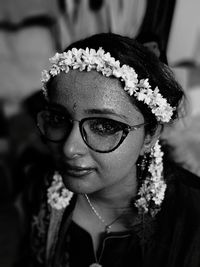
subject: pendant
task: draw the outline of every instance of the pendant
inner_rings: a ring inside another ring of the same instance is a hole
[[[89,266],[90,267],[101,267],[103,266],[97,263],[94,263]]]
[[[111,225],[106,225],[105,230],[106,233],[110,233],[109,232],[111,228]]]

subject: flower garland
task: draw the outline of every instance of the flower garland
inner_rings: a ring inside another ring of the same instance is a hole
[[[47,192],[47,196],[48,200],[47,201],[50,206],[55,209],[59,210],[63,209],[67,206],[68,206],[71,199],[73,195],[73,193],[66,188],[63,183],[61,175],[57,172],[55,172],[53,176],[53,180],[50,187],[48,188]]]
[[[153,218],[157,214],[160,209],[162,202],[164,199],[165,192],[167,187],[163,177],[163,165],[162,161],[163,153],[159,144],[158,140],[154,146],[151,150],[151,162],[148,169],[150,175],[145,179],[140,188],[138,192],[138,198],[135,203],[135,205],[138,209],[139,214],[144,214],[149,213]],[[55,172],[52,183],[48,190],[47,197],[48,195],[48,202],[52,208],[57,209],[63,209],[68,206],[71,199],[74,194],[67,189],[66,189],[62,181],[62,177],[56,172]]]
[[[148,105],[152,112],[156,117],[157,121],[165,122],[169,122],[173,114],[174,108],[170,106],[166,99],[160,94],[158,86],[153,91],[150,85],[148,79],[144,79],[138,80],[138,76],[133,68],[125,64],[120,67],[120,62],[113,57],[112,57],[110,53],[106,53],[101,47],[98,50],[86,48],[87,49],[81,49],[71,48],[73,49],[62,53],[56,53],[54,57],[50,58],[51,66],[49,70],[44,70],[42,73],[42,80],[43,86],[42,88],[45,95],[48,99],[47,90],[47,83],[50,79],[50,78],[55,76],[62,72],[68,73],[70,69],[77,69],[80,71],[88,71],[95,70],[100,73],[107,77],[113,76],[123,81],[125,85],[124,89],[130,96],[134,95],[138,101],[141,101]]]
[[[164,180],[163,175],[163,160],[162,162],[163,154],[158,140],[155,145],[151,148],[150,158],[150,164],[148,168],[149,176],[147,176],[140,188],[138,192],[139,199],[136,200],[135,205],[138,209],[139,213],[144,214],[149,212],[150,213],[152,217],[154,217],[160,209],[161,204],[164,199],[165,193],[167,186]]]

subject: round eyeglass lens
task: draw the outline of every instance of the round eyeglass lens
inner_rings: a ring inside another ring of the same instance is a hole
[[[82,134],[85,141],[91,148],[100,152],[104,152],[109,151],[116,147],[120,142],[123,135],[123,130],[120,123],[110,119],[101,118],[97,118],[95,119],[89,119],[84,121],[82,125]]]
[[[51,110],[47,110],[40,112],[37,117],[38,126],[41,132],[48,140],[54,141],[56,141],[54,142],[63,140],[70,131],[71,130],[71,126],[64,116],[58,112],[50,111]]]

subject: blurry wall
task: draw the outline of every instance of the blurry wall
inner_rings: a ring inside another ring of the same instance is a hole
[[[200,0],[177,0],[175,9],[174,14],[168,46],[168,52],[167,50],[168,57],[168,61],[172,64],[183,60],[192,61],[198,62],[200,65],[200,14],[199,16],[200,8]]]
[[[56,51],[60,51],[73,41],[95,33],[112,31],[113,32],[131,36],[135,35],[141,23],[145,10],[146,0],[73,0],[0,0],[0,78],[1,82],[0,93],[0,98],[5,104],[6,113],[9,114],[16,111],[15,105],[25,98],[39,89],[41,85],[40,80],[41,70],[48,67],[48,58],[52,56]]]
[[[89,0],[83,0],[75,1],[65,0],[65,10],[63,11],[59,21],[60,23],[62,34],[62,49],[72,42],[85,37],[89,35],[101,32],[106,32],[110,31],[112,32],[130,36],[131,37],[135,36],[142,22],[145,11],[146,4],[146,0]]]
[[[13,103],[18,102],[23,98],[35,91],[40,87],[40,70],[46,66],[49,55],[53,53],[55,49],[55,43],[52,30],[55,26],[59,12],[56,0],[51,0],[0,0],[0,7],[0,76],[1,83],[0,90],[0,98],[7,103],[7,106],[13,107]]]
[[[169,64],[175,73],[176,77],[183,87],[187,97],[187,116],[182,119],[171,131],[167,132],[167,138],[174,148],[175,146],[174,155],[175,159],[188,169],[200,176],[200,101],[200,17],[199,13],[200,9],[200,0],[177,0],[172,23],[167,53]]]

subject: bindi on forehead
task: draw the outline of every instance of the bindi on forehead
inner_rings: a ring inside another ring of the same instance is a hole
[[[130,119],[130,123],[134,122],[137,115],[137,121],[140,117],[140,114],[138,114],[138,111],[130,99],[130,96],[124,91],[121,83],[118,79],[109,77],[107,78],[95,71],[85,72],[86,71],[81,72],[77,70],[73,70],[66,74],[64,73],[59,76],[57,83],[57,88],[59,92],[55,100],[59,102],[64,106],[68,107],[75,114],[80,114],[81,111],[87,109],[112,109],[119,114],[123,114]]]

